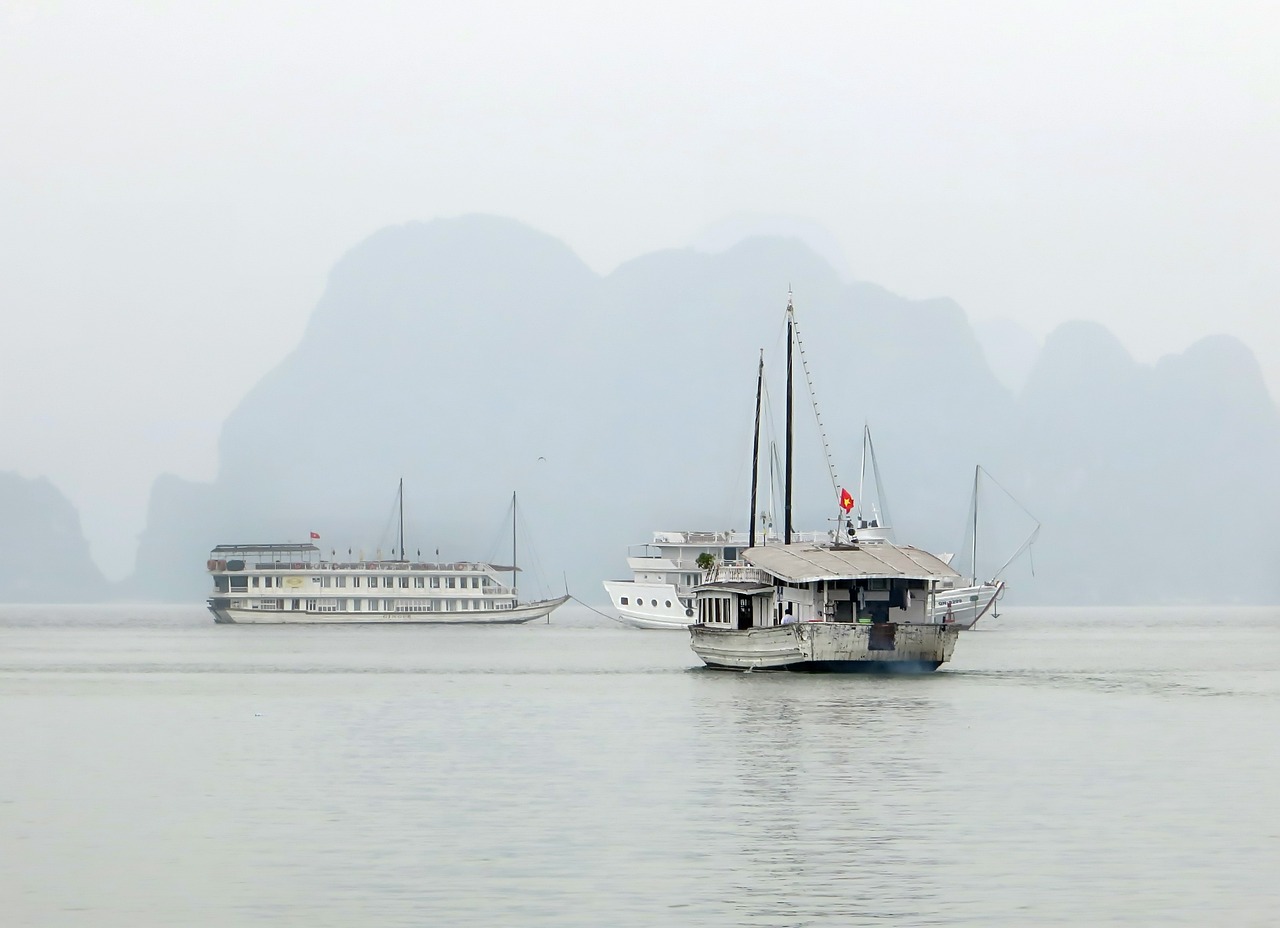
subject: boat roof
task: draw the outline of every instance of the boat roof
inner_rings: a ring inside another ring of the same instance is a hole
[[[935,555],[914,547],[883,542],[851,546],[817,546],[805,543],[757,547],[743,551],[740,556],[751,564],[787,582],[800,583],[826,579],[879,578],[902,579],[928,579],[959,576],[958,572]]]
[[[755,581],[712,581],[692,587],[691,592],[711,591],[732,592],[744,594],[769,593],[773,591],[773,586]]]
[[[712,546],[716,545],[743,546],[749,542],[750,536],[747,531],[727,530],[723,531],[653,531],[653,540],[645,546],[676,546],[680,545],[697,546]],[[804,541],[814,542],[831,537],[828,532],[793,532],[792,537]],[[759,537],[780,541],[782,534],[772,529],[766,534],[762,533]]]
[[[212,550],[216,554],[280,553],[287,552],[319,552],[319,547],[309,543],[280,544],[223,545],[217,545]]]

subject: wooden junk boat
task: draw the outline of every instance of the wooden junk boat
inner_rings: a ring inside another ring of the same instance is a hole
[[[788,298],[787,390],[783,544],[756,546],[755,520],[763,361],[758,372],[751,500],[752,528],[748,546],[734,562],[715,564],[706,581],[693,589],[695,617],[690,629],[691,648],[709,668],[746,671],[767,670],[868,672],[930,672],[951,658],[960,630],[940,603],[965,581],[945,560],[921,549],[893,543],[871,532],[861,539],[851,519],[833,535],[829,544],[793,541],[791,499],[793,411],[791,383],[793,347],[797,340],[793,304]],[[847,513],[852,500],[841,490],[841,507]]]

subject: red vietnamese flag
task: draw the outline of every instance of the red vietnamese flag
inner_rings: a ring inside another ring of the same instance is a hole
[[[839,504],[843,511],[847,513],[854,507],[855,501],[847,489],[841,488],[840,493]]]
[[[312,531],[311,530],[310,534],[310,538],[313,539],[317,539],[317,541],[320,537],[319,533]]]

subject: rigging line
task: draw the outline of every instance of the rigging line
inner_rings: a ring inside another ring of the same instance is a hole
[[[486,550],[490,553],[487,562],[491,564],[501,563],[501,559],[504,555],[499,551],[510,543],[510,534],[506,531],[513,517],[514,501],[509,500],[503,516],[494,529],[490,544]]]
[[[594,613],[613,622],[619,622],[618,618],[605,613],[583,601],[575,595],[570,593],[566,593],[570,599]]]
[[[780,499],[783,495],[779,480],[782,469],[778,449],[778,427],[773,413],[767,378],[763,386],[764,400],[763,404],[765,425],[764,430],[768,438],[769,484],[768,500],[764,512],[767,518],[766,537],[776,521],[775,498]],[[756,513],[757,519],[761,513]]]
[[[749,483],[749,477],[744,481],[749,463],[749,452],[745,454],[734,454],[734,459],[738,462],[731,481],[725,481],[722,486],[722,491],[725,495],[719,504],[719,512],[724,513],[732,513],[738,509],[742,489],[744,482]],[[749,447],[751,442],[750,434],[746,432],[741,426],[735,426],[735,431],[732,437],[735,447]],[[750,531],[750,524],[746,528]]]
[[[887,535],[891,541],[895,537],[893,521],[890,514],[885,492],[878,465],[878,460],[874,450],[874,444],[868,427],[867,426],[865,436],[871,459],[874,483],[876,487],[876,501],[879,508],[879,515],[881,523],[888,528]]]
[[[994,484],[1000,489],[1030,518],[1037,524],[1037,533],[1040,525],[1040,521],[1025,508],[1017,498],[999,483],[992,475],[979,465],[979,470]]]
[[[532,525],[525,507],[517,503],[513,505],[513,518],[518,509],[519,520],[517,524],[518,542],[523,553],[522,558],[529,564],[527,568],[530,583],[524,587],[541,598],[547,598],[550,594],[551,586],[544,569],[539,551],[533,540],[538,533]]]
[[[835,469],[825,427],[822,420],[805,351],[801,337],[798,321],[793,307],[792,315],[795,337],[800,356],[801,365],[804,372],[812,407],[823,447],[828,471],[832,484],[833,493],[838,493],[839,483]]]
[[[393,498],[392,505],[381,533],[378,538],[378,544],[374,552],[381,558],[382,545],[387,539],[389,535],[394,539],[395,537],[393,533],[392,526],[396,519],[399,506],[399,492]]]
[[[1025,551],[1029,551],[1037,538],[1041,527],[1037,525],[1030,535],[1008,560],[995,572],[994,578],[1000,577],[1004,570]],[[1034,566],[1032,563],[1032,573],[1034,577]]]

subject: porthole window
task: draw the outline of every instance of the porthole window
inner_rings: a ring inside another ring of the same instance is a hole
[[[665,604],[665,608],[670,609],[672,605],[671,601],[666,599]]]
[[[651,605],[656,608],[658,604],[658,603],[656,599],[655,599],[651,601]]]
[[[691,608],[686,608],[685,613],[686,617],[692,618],[694,615],[694,610]]]

